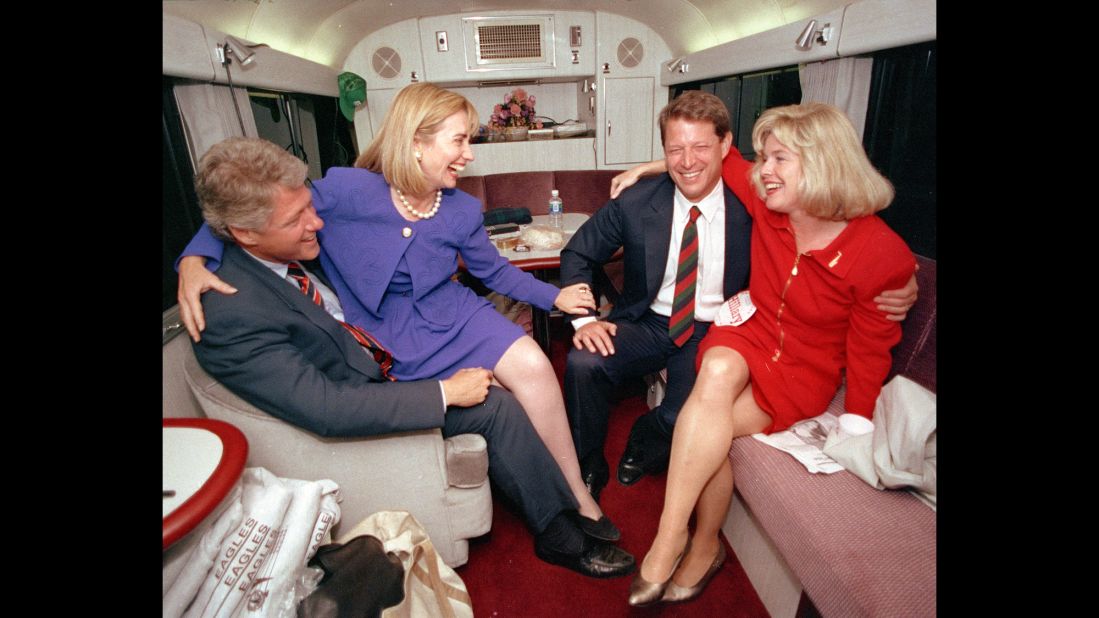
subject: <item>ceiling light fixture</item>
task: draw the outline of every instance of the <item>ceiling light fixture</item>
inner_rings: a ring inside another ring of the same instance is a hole
[[[833,29],[829,23],[824,24],[821,28],[817,29],[817,20],[809,20],[809,22],[795,41],[795,48],[801,51],[809,51],[814,41],[819,45],[824,46],[831,40],[833,33]]]

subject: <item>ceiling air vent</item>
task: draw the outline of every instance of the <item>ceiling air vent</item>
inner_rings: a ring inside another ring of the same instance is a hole
[[[482,17],[462,18],[467,70],[472,71],[483,71],[507,69],[550,68],[555,67],[553,16]]]
[[[638,39],[630,37],[622,40],[617,49],[617,57],[618,61],[623,67],[630,68],[636,67],[642,60],[644,53],[643,45]]]
[[[386,79],[391,79],[395,77],[400,73],[401,67],[401,59],[398,53],[393,49],[389,47],[381,47],[374,52],[372,59],[372,66],[375,73],[379,76]]]
[[[532,58],[542,58],[540,28],[534,24],[511,24],[507,25],[490,25],[476,26],[479,56],[483,60],[528,60]]]

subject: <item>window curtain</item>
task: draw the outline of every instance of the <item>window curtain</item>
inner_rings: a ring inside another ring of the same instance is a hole
[[[236,136],[259,137],[246,88],[239,87],[231,88],[224,85],[196,82],[175,84],[174,93],[184,127],[184,133],[191,158],[192,166],[197,169],[197,162],[210,147],[228,137]],[[239,121],[234,107],[233,98],[235,96],[241,117]],[[244,126],[243,134],[241,128],[241,120]]]
[[[831,104],[844,111],[854,126],[861,141],[863,135],[869,98],[873,62],[872,58],[845,57],[827,61],[803,64],[799,69],[799,77],[802,89],[802,103],[813,101]]]

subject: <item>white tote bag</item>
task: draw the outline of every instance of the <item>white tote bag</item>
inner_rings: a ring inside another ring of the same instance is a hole
[[[229,505],[196,545],[182,570],[163,598],[163,616],[168,617],[203,618],[216,617],[281,618],[295,616],[299,595],[295,583],[319,545],[330,541],[332,528],[340,518],[338,485],[331,480],[309,481],[279,478],[263,468],[248,468],[243,472],[240,485],[234,492]]]
[[[360,535],[370,535],[382,541],[385,551],[395,553],[401,561],[405,570],[404,582],[405,598],[400,604],[383,610],[381,618],[418,618],[427,616],[449,618],[472,618],[473,614],[470,598],[465,584],[453,569],[444,563],[437,553],[425,529],[410,513],[403,511],[381,511],[369,516],[341,537],[338,542],[345,543]]]

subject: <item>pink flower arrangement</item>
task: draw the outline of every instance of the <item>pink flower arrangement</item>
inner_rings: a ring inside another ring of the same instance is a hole
[[[502,104],[495,104],[489,123],[489,128],[498,130],[509,127],[522,127],[539,129],[543,127],[543,123],[536,119],[535,105],[536,101],[535,96],[529,95],[520,87],[505,96]]]

